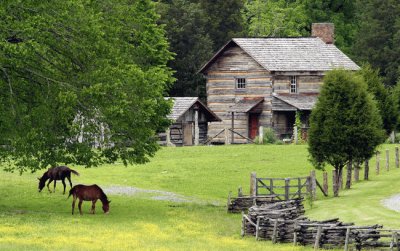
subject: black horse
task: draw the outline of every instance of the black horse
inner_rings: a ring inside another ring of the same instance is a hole
[[[49,182],[47,183],[47,187],[50,192],[49,184],[53,181],[54,181],[54,191],[55,193],[56,184],[56,180],[62,180],[63,185],[64,187],[64,191],[63,193],[65,194],[66,185],[65,182],[65,178],[67,178],[70,184],[71,189],[72,188],[71,175],[71,173],[75,173],[74,174],[79,176],[79,174],[77,171],[73,170],[66,166],[60,166],[56,167],[53,167],[48,169],[39,180],[39,184],[38,188],[40,193],[44,187],[47,180],[49,179]]]
[[[92,206],[90,212],[90,213],[95,214],[95,204],[99,199],[103,204],[102,208],[104,212],[104,213],[108,214],[109,212],[109,205],[111,201],[109,201],[106,195],[100,187],[95,184],[89,186],[83,185],[79,184],[81,185],[76,185],[70,190],[68,198],[72,195],[73,196],[72,209],[72,214],[74,214],[75,204],[76,200],[79,199],[78,207],[81,215],[83,214],[81,206],[83,201],[92,201]]]

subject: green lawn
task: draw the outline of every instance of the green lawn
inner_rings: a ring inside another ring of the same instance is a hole
[[[314,250],[310,247],[294,247],[290,245],[273,245],[269,242],[256,242],[252,237],[240,238],[240,215],[227,214],[225,206],[228,193],[242,186],[246,195],[249,190],[250,172],[255,171],[259,177],[287,177],[306,176],[312,168],[307,159],[307,147],[290,145],[236,145],[223,146],[172,148],[163,148],[150,163],[144,165],[125,167],[121,164],[110,165],[89,169],[73,166],[82,175],[72,177],[74,184],[97,184],[104,188],[115,185],[167,191],[195,198],[199,203],[179,203],[168,201],[154,200],[145,195],[133,196],[110,195],[111,202],[109,215],[102,214],[100,202],[97,206],[97,215],[89,215],[89,202],[84,203],[84,216],[71,215],[71,199],[66,200],[67,195],[62,195],[62,184],[58,183],[56,193],[37,192],[37,178],[41,173],[19,175],[0,171],[0,250],[47,250],[51,249],[66,250],[261,250]],[[336,217],[359,224],[383,224],[390,228],[400,228],[399,213],[386,209],[379,203],[382,199],[400,192],[400,170],[394,168],[394,145],[383,145],[381,149],[390,149],[392,157],[390,171],[382,170],[379,176],[375,176],[375,159],[371,161],[370,181],[356,183],[351,190],[342,190],[340,198],[324,198],[320,193],[310,209],[310,204],[306,203],[307,216],[314,219],[323,219]],[[384,156],[381,156],[381,168],[384,169]],[[318,180],[321,180],[322,173],[317,171]]]

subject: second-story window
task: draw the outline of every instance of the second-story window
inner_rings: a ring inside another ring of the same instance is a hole
[[[236,78],[236,89],[245,89],[246,87],[246,79],[244,78]]]
[[[295,76],[291,76],[290,79],[290,93],[297,93],[297,77]]]

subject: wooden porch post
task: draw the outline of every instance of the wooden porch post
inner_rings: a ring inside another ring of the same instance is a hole
[[[231,131],[232,129],[231,134],[231,144],[235,143],[234,142],[234,131],[233,133],[234,129],[234,112],[232,112],[231,123]]]
[[[195,118],[195,123],[194,134],[195,132],[194,139],[194,144],[195,146],[199,145],[199,132],[198,115],[198,109],[196,106],[194,110],[195,112],[194,116]]]

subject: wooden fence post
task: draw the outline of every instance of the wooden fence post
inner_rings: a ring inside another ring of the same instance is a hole
[[[326,195],[328,195],[328,174],[325,170],[323,173],[323,189]]]
[[[259,144],[263,144],[264,142],[264,128],[265,127],[261,126],[259,128]]]
[[[315,170],[311,170],[310,174],[311,180],[311,189],[312,199],[315,200],[316,198],[316,185],[317,187],[316,181],[316,177]]]
[[[285,178],[285,200],[289,200],[290,186],[290,180],[289,178]]]
[[[224,132],[224,136],[225,144],[226,145],[230,144],[229,139],[229,132],[228,127],[226,127]]]
[[[379,175],[380,169],[380,153],[378,150],[376,153],[376,174]]]
[[[347,165],[347,171],[346,184],[345,188],[348,189],[352,188],[351,187],[351,183],[352,177],[351,179],[352,173],[352,161],[348,161],[350,162]]]
[[[238,197],[243,197],[243,191],[241,185],[238,189]]]
[[[344,250],[347,251],[348,251],[349,244],[349,240],[350,232],[351,230],[349,226],[346,231],[345,244]]]
[[[252,172],[251,174],[250,181],[250,196],[256,196],[257,194],[257,189],[256,172]]]
[[[399,168],[399,147],[395,147],[395,162],[396,168]]]
[[[368,180],[369,178],[369,160],[367,160],[369,159],[365,160],[364,175],[364,180]]]
[[[386,170],[389,171],[389,149],[386,149]]]
[[[317,231],[315,242],[314,246],[314,250],[318,250],[320,247],[320,242],[322,231],[322,226],[318,226]]]

